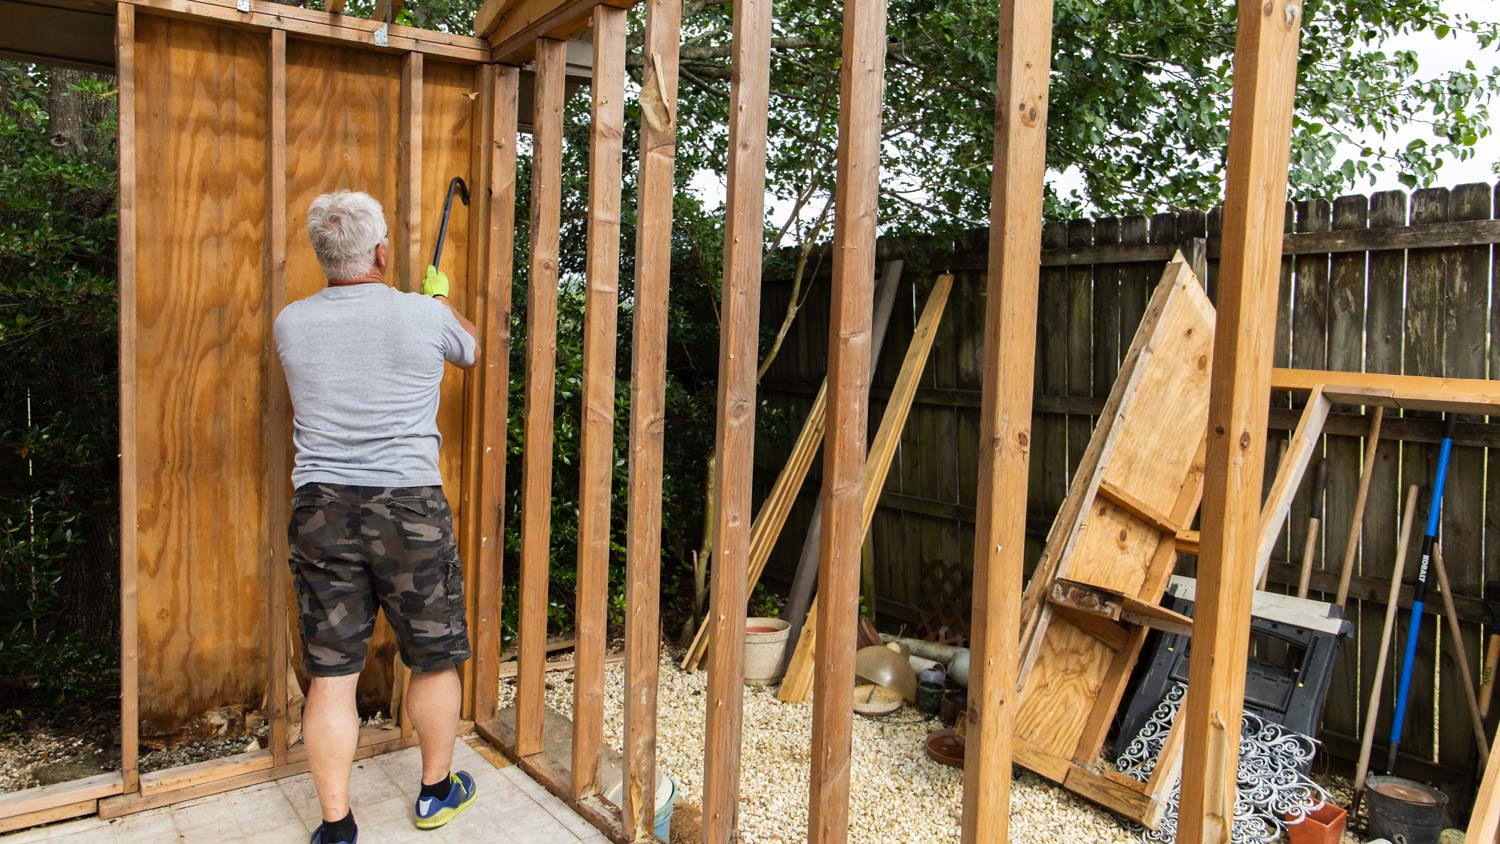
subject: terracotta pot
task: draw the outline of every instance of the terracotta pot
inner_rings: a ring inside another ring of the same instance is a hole
[[[756,617],[747,619],[744,654],[744,674],[746,684],[765,685],[774,683],[781,679],[780,666],[789,635],[789,623],[779,619]]]
[[[1348,816],[1344,809],[1332,803],[1325,803],[1322,807],[1308,814],[1302,822],[1289,825],[1287,831],[1291,844],[1338,844],[1341,840]]]

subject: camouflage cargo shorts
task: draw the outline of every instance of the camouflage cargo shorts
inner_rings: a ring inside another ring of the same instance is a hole
[[[290,565],[298,597],[304,668],[311,677],[330,677],[361,672],[379,607],[395,630],[402,659],[413,671],[426,672],[457,665],[470,658],[461,566],[453,533],[451,510],[440,486],[385,488],[307,482],[292,496],[289,532]]]

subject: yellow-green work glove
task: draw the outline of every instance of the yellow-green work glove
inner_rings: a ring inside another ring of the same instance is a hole
[[[450,284],[447,275],[437,270],[435,266],[429,265],[426,270],[423,281],[422,288],[423,295],[432,296],[448,296]]]

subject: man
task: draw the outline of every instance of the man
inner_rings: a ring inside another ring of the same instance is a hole
[[[360,731],[355,692],[379,606],[396,632],[402,659],[413,670],[405,705],[422,746],[421,790],[414,809],[417,828],[441,827],[474,801],[477,789],[469,773],[450,771],[460,711],[461,682],[456,667],[470,657],[461,568],[438,464],[440,436],[435,422],[445,361],[466,368],[475,364],[477,331],[447,300],[448,278],[429,265],[420,295],[400,292],[384,282],[389,258],[388,231],[380,204],[365,193],[339,192],[317,197],[307,211],[307,232],[327,280],[326,289],[286,307],[275,320],[275,337],[294,409],[295,459],[289,533],[290,563],[298,597],[304,668],[312,679],[303,714],[303,737],[324,820],[310,844],[357,844],[357,829],[349,803],[349,778]]]

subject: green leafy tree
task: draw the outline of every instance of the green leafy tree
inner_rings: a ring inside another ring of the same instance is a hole
[[[112,663],[118,624],[117,359],[115,131],[113,83],[76,72],[0,61],[0,345],[5,365],[0,377],[0,710],[39,696],[49,701],[110,681],[104,669]]]

